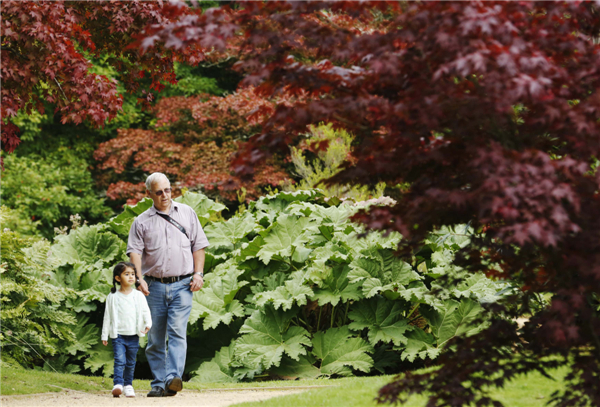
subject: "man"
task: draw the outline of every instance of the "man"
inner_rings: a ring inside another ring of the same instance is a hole
[[[146,354],[154,379],[148,397],[174,396],[181,389],[187,349],[186,337],[188,320],[192,307],[193,292],[200,290],[203,285],[204,250],[209,244],[194,210],[189,206],[171,201],[171,189],[169,181],[163,173],[153,173],[146,180],[147,193],[153,201],[154,205],[136,218],[130,229],[127,249],[127,253],[135,267],[140,284],[139,289],[147,298],[152,318],[152,328],[148,334]]]

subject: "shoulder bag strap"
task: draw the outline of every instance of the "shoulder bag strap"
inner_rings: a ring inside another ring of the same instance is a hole
[[[168,215],[157,212],[157,214],[167,221],[172,224],[176,227],[189,239],[189,237],[187,233],[185,228],[171,217]]]

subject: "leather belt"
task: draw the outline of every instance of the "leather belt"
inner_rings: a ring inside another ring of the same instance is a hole
[[[143,277],[152,281],[158,281],[165,284],[168,284],[180,281],[180,280],[193,276],[193,272],[192,274],[182,275],[183,276],[164,277],[160,278],[147,275]]]

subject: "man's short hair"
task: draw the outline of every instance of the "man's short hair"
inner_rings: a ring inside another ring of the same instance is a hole
[[[146,188],[149,191],[151,191],[151,187],[153,183],[158,182],[159,180],[164,178],[167,182],[171,183],[170,182],[164,173],[156,172],[148,176],[145,182]]]

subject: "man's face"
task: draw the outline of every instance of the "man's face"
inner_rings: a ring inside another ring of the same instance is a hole
[[[154,203],[154,205],[158,210],[163,211],[168,208],[169,208],[171,200],[171,191],[167,192],[165,190],[170,188],[170,184],[168,180],[163,178],[164,179],[160,179],[152,184],[151,189],[148,193]],[[157,195],[157,191],[159,194],[161,195]],[[162,194],[159,192],[162,191]]]

